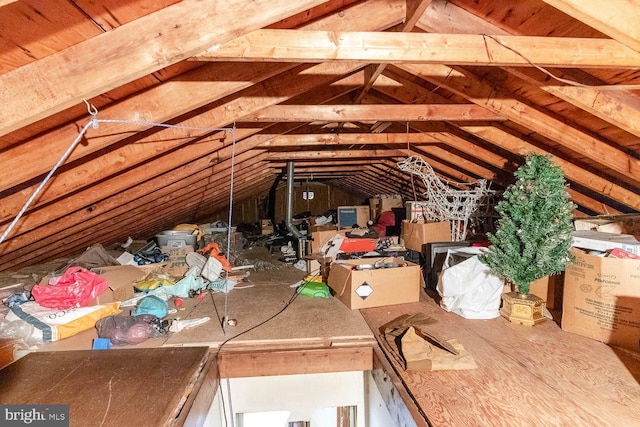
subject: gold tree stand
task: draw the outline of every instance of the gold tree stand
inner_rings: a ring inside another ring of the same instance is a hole
[[[510,292],[502,294],[502,306],[500,309],[500,314],[511,322],[531,326],[544,322],[546,319],[544,315],[545,300],[532,294],[524,295],[514,292]]]

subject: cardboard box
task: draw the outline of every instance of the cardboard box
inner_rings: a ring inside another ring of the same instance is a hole
[[[574,226],[575,230],[590,230],[613,233],[634,235],[638,239],[640,239],[640,215],[636,214],[621,214],[623,215],[606,216],[604,215],[578,219],[574,220]]]
[[[551,276],[546,276],[531,283],[529,293],[541,298],[546,301],[546,308],[550,309],[561,308],[562,304],[562,289],[563,275],[555,275]],[[503,293],[507,293],[513,291],[510,285],[505,285]]]
[[[422,201],[407,201],[405,204],[405,218],[410,221],[413,220],[430,220],[429,211],[429,203]]]
[[[562,326],[563,330],[634,351],[640,352],[640,260],[608,258],[590,255],[573,247],[572,253],[575,257],[574,262],[567,267],[565,273]]]
[[[133,282],[144,278],[147,274],[144,270],[136,266],[128,265],[123,265],[119,266],[94,267],[91,271],[103,277],[107,280],[109,287],[92,301],[91,305],[105,304],[119,301],[123,301],[132,298],[134,293]]]
[[[632,235],[612,233],[590,230],[573,231],[573,240],[572,245],[578,248],[594,250],[605,252],[615,248],[623,249],[637,255],[640,255],[640,242]]]
[[[320,252],[324,244],[332,238],[337,235],[343,236],[344,237],[349,230],[338,230],[334,227],[330,227],[332,228],[328,230],[319,231],[315,231],[311,233],[311,252],[314,253]]]
[[[308,275],[317,276],[322,278],[322,282],[326,282],[328,276],[328,272],[330,265],[333,261],[333,257],[327,257],[323,255],[318,253],[314,253],[303,257],[306,263],[306,271]]]
[[[274,233],[274,227],[271,220],[267,219],[262,219],[264,220],[260,220],[260,223],[261,235],[269,235]]]
[[[309,228],[309,232],[311,233],[321,231],[328,231],[337,230],[337,226],[332,224],[330,225],[310,225]]]
[[[421,274],[419,265],[391,257],[383,258],[365,258],[332,262],[327,285],[332,289],[332,293],[349,308],[356,309],[414,302],[419,301],[421,282]],[[372,266],[377,264],[392,264],[398,267],[357,270],[358,266]]]
[[[388,195],[386,196],[376,196],[369,199],[370,210],[371,212],[371,219],[376,220],[379,215],[383,212],[392,210],[394,208],[399,208],[403,207],[402,195]]]
[[[356,224],[361,227],[366,227],[367,223],[370,219],[370,210],[369,206],[342,206],[337,208],[337,223],[338,229],[351,228]]]
[[[422,221],[412,222],[404,220],[402,224],[402,230],[401,237],[404,242],[404,246],[408,249],[422,252],[424,244],[432,242],[451,241],[451,226],[449,221],[433,222],[428,222]]]
[[[141,266],[147,273],[158,274],[165,274],[177,278],[182,278],[189,268],[189,267],[186,261],[186,255],[191,252],[194,252],[194,248],[190,246],[179,248],[162,247],[161,250],[163,254],[168,254],[169,258],[168,261]]]

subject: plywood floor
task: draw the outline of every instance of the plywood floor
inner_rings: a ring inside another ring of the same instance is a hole
[[[228,294],[226,303],[228,316],[238,321],[236,326],[222,328],[221,320],[225,313],[225,293],[212,293],[201,299],[190,298],[184,300],[184,306],[176,313],[168,317],[186,320],[210,317],[209,321],[201,325],[170,334],[167,338],[150,339],[136,346],[138,348],[190,346],[206,346],[217,349],[224,342],[224,349],[255,349],[322,348],[349,345],[370,345],[375,343],[375,337],[359,311],[350,309],[334,298],[316,298],[300,295],[292,299],[294,291],[289,282],[255,281],[243,284],[251,287],[234,289]],[[94,328],[63,340],[38,346],[40,351],[68,350],[85,350],[91,348],[93,339],[98,336]],[[279,313],[291,299],[291,304]]]
[[[628,427],[640,425],[640,355],[614,349],[604,344],[564,331],[552,320],[533,327],[512,324],[501,318],[489,320],[469,320],[443,310],[424,293],[419,303],[373,308],[361,310],[364,317],[373,330],[403,314],[422,312],[436,319],[437,332],[447,339],[455,338],[472,354],[478,366],[477,370],[425,372],[407,372],[394,363],[398,374],[433,426],[603,426]]]
[[[71,426],[174,426],[187,398],[192,392],[210,354],[206,347],[192,348],[125,349],[121,351],[36,352],[29,354],[0,371],[0,404],[32,404],[37,405],[65,403],[69,405],[69,421]]]
[[[373,343],[375,340],[371,331],[359,312],[348,308],[335,298],[314,298],[302,295],[294,296],[294,289],[287,284],[280,284],[265,282],[255,282],[251,288],[232,290],[227,297],[227,313],[230,318],[237,320],[237,326],[223,329],[218,321],[224,315],[225,295],[218,293],[199,301],[188,316],[190,318],[212,317],[213,321],[201,327],[185,330],[170,337],[165,344],[169,346],[184,345],[205,345],[216,347],[228,340],[224,347],[232,348],[245,345],[254,348],[262,346],[266,348],[293,346],[298,347],[324,347],[358,343]]]

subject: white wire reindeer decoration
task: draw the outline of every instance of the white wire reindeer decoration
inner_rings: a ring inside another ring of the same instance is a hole
[[[451,231],[452,241],[460,241],[465,240],[469,221],[481,202],[492,192],[488,187],[487,181],[482,179],[472,183],[464,183],[449,181],[438,177],[431,166],[421,158],[416,156],[412,156],[396,164],[402,171],[409,172],[421,177],[427,190],[424,194],[428,206],[425,211],[425,220],[443,221],[447,220],[451,222]]]

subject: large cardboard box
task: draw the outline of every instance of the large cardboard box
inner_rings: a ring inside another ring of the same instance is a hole
[[[383,258],[364,258],[340,261],[336,261],[331,264],[327,285],[332,289],[332,293],[349,308],[357,309],[415,302],[419,301],[421,282],[421,274],[419,265],[392,257]],[[381,264],[386,265],[395,265],[395,267],[368,269],[358,269]]]
[[[640,260],[626,259],[619,259],[589,255],[576,248],[572,248],[575,261],[566,268],[565,275],[562,326],[563,330],[581,335],[613,345],[640,352]]]
[[[186,261],[186,257],[188,253],[194,252],[194,248],[190,246],[179,248],[162,247],[161,250],[163,254],[167,254],[169,258],[168,261],[166,261],[139,266],[142,269],[148,274],[164,274],[179,279],[183,277],[189,269],[189,267]]]
[[[410,221],[413,220],[428,220],[430,216],[429,213],[434,208],[430,208],[429,202],[419,201],[407,201],[405,204],[405,218]]]
[[[369,198],[369,202],[371,213],[371,219],[375,221],[379,215],[383,212],[392,210],[394,208],[400,208],[403,206],[402,195],[382,195]]]
[[[142,279],[147,275],[146,271],[136,266],[128,265],[123,265],[119,266],[106,266],[93,268],[92,272],[98,274],[106,279],[109,286],[103,293],[99,295],[93,300],[91,305],[105,304],[120,301],[124,301],[133,297],[134,293],[133,282]]]
[[[572,245],[579,248],[595,250],[604,252],[613,249],[617,248],[625,250],[640,256],[640,242],[632,235],[614,233],[589,230],[573,231],[573,236]]]
[[[402,230],[401,237],[404,242],[404,246],[408,249],[418,251],[422,253],[423,245],[430,242],[451,241],[451,226],[449,221],[433,222],[428,222],[422,221],[412,222],[404,220],[402,224]]]
[[[342,206],[337,208],[337,223],[338,229],[351,228],[356,224],[361,227],[366,227],[367,223],[370,219],[370,206]]]
[[[562,304],[562,284],[564,279],[563,274],[557,274],[559,275],[546,276],[531,283],[529,293],[541,298],[546,301],[546,308],[551,309],[561,308]],[[513,292],[512,286],[505,284],[503,293]]]
[[[339,230],[334,227],[330,226],[325,226],[329,228],[325,230],[313,231],[311,234],[311,252],[314,253],[320,252],[324,244],[332,238],[337,235],[343,236],[344,237],[349,230]]]
[[[261,235],[269,235],[274,233],[274,226],[271,220],[269,219],[264,219],[260,220]]]

